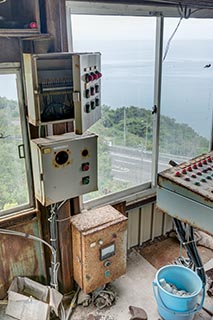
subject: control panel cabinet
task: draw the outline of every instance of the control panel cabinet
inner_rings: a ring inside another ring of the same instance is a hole
[[[89,293],[102,286],[118,278],[126,272],[127,236],[127,218],[111,206],[108,205],[103,207],[90,210],[72,217],[71,219],[72,235],[73,264],[74,278],[80,287],[85,293]]]
[[[200,155],[176,166],[159,173],[158,176],[157,201],[158,207],[170,215],[190,224],[209,233],[213,234],[213,151]]]
[[[28,118],[30,123],[36,126],[52,123],[56,123],[75,120],[75,132],[80,135],[85,131],[101,117],[101,81],[100,79],[102,75],[100,71],[100,53],[69,53],[28,54],[23,54],[28,112]]]
[[[35,195],[38,200],[45,206],[93,191],[97,190],[97,135],[88,132],[82,135],[77,135],[73,133],[68,133],[61,136],[49,136],[46,138],[40,138],[31,140],[31,148],[33,172]]]
[[[39,4],[39,0],[7,0],[0,2],[0,34],[11,36],[16,36],[14,37],[20,36],[31,35],[40,33],[40,21]]]

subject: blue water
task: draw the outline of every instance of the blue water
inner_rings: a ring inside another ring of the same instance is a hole
[[[172,40],[167,57],[163,64],[162,89],[161,113],[175,119],[180,123],[186,123],[201,135],[209,138],[213,105],[213,65],[209,68],[204,68],[205,64],[213,63],[213,40]],[[142,42],[136,41],[108,41],[93,41],[74,41],[74,47],[75,51],[100,51],[102,54],[102,104],[110,105],[113,108],[132,105],[152,110],[153,104],[154,80],[154,42],[146,39]]]

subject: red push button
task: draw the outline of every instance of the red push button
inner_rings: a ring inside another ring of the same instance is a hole
[[[200,167],[202,167],[202,162],[199,162],[198,165]]]
[[[196,169],[197,169],[197,164],[193,164],[193,168]]]
[[[192,171],[192,167],[190,165],[188,168],[189,173],[190,172]]]
[[[102,77],[102,73],[98,71],[95,72],[98,77],[98,79]]]
[[[182,173],[185,174],[187,173],[186,169],[182,169]]]
[[[89,169],[89,162],[85,162],[87,163],[82,163],[82,171],[88,171]]]
[[[86,73],[88,74],[85,74],[85,79],[86,83],[88,83],[93,80],[93,78],[90,74]]]
[[[205,158],[203,161],[204,166],[205,165],[207,164],[207,160]]]
[[[175,173],[176,178],[177,177],[181,177],[181,173],[179,171]]]
[[[208,157],[208,162],[212,162],[212,161],[211,157]]]

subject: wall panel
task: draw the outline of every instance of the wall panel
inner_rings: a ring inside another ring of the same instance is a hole
[[[156,237],[163,235],[172,230],[172,221],[171,217],[156,208],[156,204],[151,203],[128,211],[128,249],[135,246],[140,245],[147,241],[152,240]]]

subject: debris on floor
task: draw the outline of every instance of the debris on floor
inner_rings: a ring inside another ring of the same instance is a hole
[[[116,300],[117,294],[115,290],[111,284],[107,284],[104,288],[94,292],[92,297],[93,303],[99,310],[104,308],[112,306],[114,304]]]
[[[131,320],[147,320],[148,318],[146,313],[144,309],[138,307],[130,306],[129,305],[129,310],[132,316],[130,319]]]
[[[117,294],[115,288],[111,285],[113,284],[108,284],[104,286],[97,289],[93,292],[89,294],[85,294],[82,290],[79,293],[77,301],[77,305],[81,305],[85,307],[87,307],[92,303],[96,308],[100,310],[111,306],[115,303],[117,296]]]
[[[210,269],[206,271],[207,279],[207,286],[208,284],[207,290],[207,294],[211,297],[213,297],[213,268]]]

